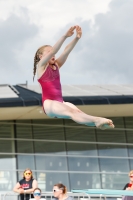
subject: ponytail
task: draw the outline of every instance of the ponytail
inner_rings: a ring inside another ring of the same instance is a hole
[[[63,194],[66,194],[67,192],[67,187],[64,185],[60,183],[53,185],[56,186],[63,191]]]
[[[37,53],[39,51],[37,51],[34,58],[34,62],[33,75],[33,80],[34,82],[34,78],[36,73],[37,63],[38,63],[40,59],[38,58]]]
[[[34,57],[34,62],[33,75],[33,80],[34,82],[34,78],[36,73],[37,65],[40,60],[39,55],[42,55],[43,52],[45,47],[51,46],[49,45],[45,45],[41,47],[36,51],[36,53]]]

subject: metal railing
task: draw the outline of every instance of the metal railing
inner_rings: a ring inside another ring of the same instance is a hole
[[[113,200],[117,200],[117,198],[122,198],[122,195],[115,195],[99,194],[88,194],[84,192],[78,193],[68,192],[68,196],[72,196],[74,200],[106,200],[108,198],[112,200],[113,198]],[[0,196],[0,200],[20,200],[20,195],[16,193],[12,192],[8,192],[4,193],[1,193]],[[53,193],[49,192],[45,192],[45,194],[43,191],[42,196],[42,198],[46,200],[52,200],[53,197]]]

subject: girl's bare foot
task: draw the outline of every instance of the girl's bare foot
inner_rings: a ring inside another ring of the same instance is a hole
[[[103,130],[106,129],[114,128],[114,124],[113,124],[112,120],[105,118],[98,117],[95,123],[96,127]]]

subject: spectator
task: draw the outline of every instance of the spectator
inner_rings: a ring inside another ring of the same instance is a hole
[[[33,192],[34,199],[37,200],[47,200],[43,198],[41,198],[41,189],[39,188],[35,188]]]
[[[57,183],[59,184],[55,184],[53,187],[53,192],[54,196],[53,200],[65,200],[63,199],[68,200],[73,200],[73,197],[69,196],[68,197],[66,185],[65,187],[63,184]]]
[[[133,190],[133,170],[131,170],[128,175],[129,175],[130,180],[129,183],[128,183],[124,186],[123,190]],[[126,200],[133,200],[133,196],[125,196],[121,199]]]
[[[13,189],[13,191],[20,194],[20,199],[23,200],[29,200],[30,198],[30,195],[31,197],[32,199],[33,197],[34,196],[29,194],[32,194],[34,190],[34,189],[38,187],[37,181],[34,179],[33,178],[32,172],[31,169],[28,168],[24,170],[23,175],[23,179],[22,179],[17,183]]]

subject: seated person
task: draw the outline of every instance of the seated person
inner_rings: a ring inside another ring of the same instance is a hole
[[[39,188],[35,188],[33,192],[34,199],[37,200],[47,200],[43,198],[41,198],[41,189]],[[32,200],[33,200],[33,199],[32,198]]]
[[[53,192],[54,196],[53,200],[60,200],[58,199],[63,200],[73,200],[73,197],[69,196],[68,197],[67,190],[66,186],[60,183],[58,183],[54,185],[53,188]]]

